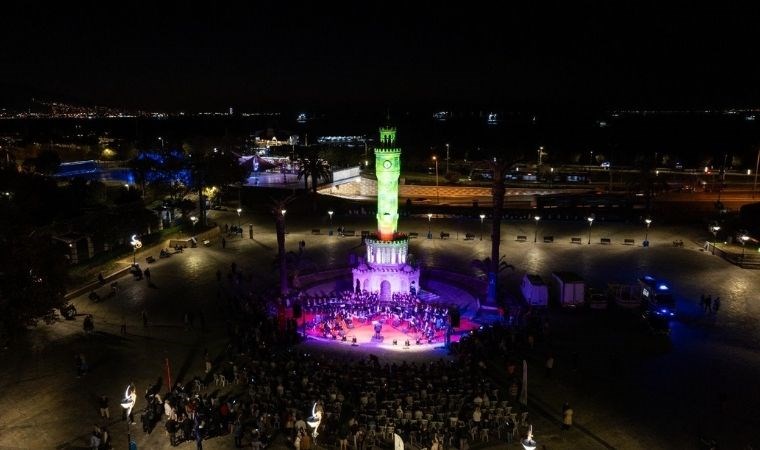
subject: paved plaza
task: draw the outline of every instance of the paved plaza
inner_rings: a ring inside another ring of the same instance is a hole
[[[753,412],[760,398],[756,380],[760,377],[760,300],[760,272],[740,269],[702,250],[706,230],[653,225],[649,231],[650,248],[640,247],[646,230],[641,224],[593,222],[590,245],[585,222],[541,221],[537,230],[534,221],[507,221],[503,226],[502,252],[516,269],[502,275],[508,294],[515,300],[523,273],[537,273],[548,279],[552,271],[567,270],[579,273],[591,287],[605,287],[607,283],[632,283],[647,272],[671,281],[678,303],[679,314],[669,338],[650,335],[634,326],[637,322],[614,311],[549,311],[550,338],[539,340],[529,358],[529,409],[536,439],[548,449],[618,448],[623,449],[696,448],[700,434],[719,438],[722,448],[760,447],[760,420]],[[39,326],[3,351],[0,380],[0,449],[84,449],[93,424],[99,423],[97,398],[102,394],[110,397],[112,419],[108,426],[117,448],[126,448],[127,424],[121,420],[118,402],[127,383],[135,382],[139,394],[165,375],[165,363],[168,358],[174,380],[187,380],[203,372],[203,352],[219,356],[227,346],[227,326],[231,319],[220,301],[215,271],[226,272],[234,261],[245,275],[251,275],[250,289],[266,290],[277,281],[272,264],[277,252],[273,220],[263,216],[242,217],[242,223],[253,223],[254,238],[226,237],[226,249],[214,241],[210,247],[199,246],[151,264],[151,284],[122,276],[117,296],[95,304],[85,294],[73,300],[80,315],[74,320]],[[481,241],[481,223],[473,219],[400,219],[401,232],[418,232],[420,237],[411,241],[410,251],[426,266],[471,273],[470,261],[490,255],[489,224]],[[307,242],[304,254],[320,267],[346,267],[351,252],[361,255],[360,237],[328,236],[326,222],[288,215],[287,249],[296,251],[300,240]],[[161,423],[149,436],[137,424],[130,431],[141,449],[170,448]],[[373,230],[374,217],[334,217],[333,224],[357,230]],[[697,302],[703,293],[722,298],[722,308],[715,314],[703,314]],[[561,406],[566,400],[574,406],[576,427],[569,431],[560,431]],[[428,354],[382,353],[381,358],[449,358],[444,351]],[[84,353],[92,371],[77,379],[73,356]],[[206,449],[234,448],[231,435],[203,442]],[[237,224],[235,212],[213,211],[210,219],[222,223]],[[542,368],[548,351],[556,357],[555,375],[547,379]],[[82,314],[93,314],[96,333],[88,337],[82,330]],[[355,347],[332,347],[336,353],[361,355]],[[450,233],[450,239],[425,239],[429,227],[436,238],[441,230]],[[197,314],[191,329],[182,320],[188,310]],[[520,448],[491,441],[475,445],[498,448]],[[157,248],[140,250],[138,261],[158,252]],[[280,438],[271,447],[284,448],[288,445]],[[554,236],[554,243],[542,243],[544,235]],[[121,321],[127,321],[127,334],[120,333]],[[308,341],[302,345],[317,348],[324,344]],[[146,312],[150,326],[143,327],[142,312]],[[612,245],[600,245],[601,237],[610,238]],[[514,240],[518,234],[529,237],[525,243]],[[497,380],[504,367],[492,367]],[[572,237],[582,237],[582,244],[570,244]],[[474,240],[463,240],[467,232],[477,235]],[[684,247],[673,247],[673,240],[683,240]],[[639,245],[622,245],[629,237]],[[321,228],[322,235],[311,235],[313,228]],[[180,448],[193,448],[194,442],[185,442]]]

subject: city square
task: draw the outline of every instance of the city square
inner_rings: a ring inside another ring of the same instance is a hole
[[[532,225],[528,220],[504,223],[504,251],[517,269],[504,275],[509,290],[514,290],[522,272],[543,273],[556,270],[575,270],[595,286],[610,281],[625,282],[646,271],[668,278],[678,290],[679,317],[667,343],[649,336],[641,328],[610,330],[606,328],[621,323],[610,311],[551,312],[552,347],[557,359],[556,381],[543,379],[543,359],[548,347],[540,341],[527,357],[532,376],[528,405],[537,440],[553,448],[658,448],[657,441],[695,442],[700,427],[707,426],[716,434],[729,429],[738,446],[752,442],[753,418],[742,413],[752,406],[757,394],[751,382],[758,364],[753,354],[740,347],[756,345],[758,337],[753,323],[759,311],[750,300],[759,280],[757,272],[740,269],[706,252],[698,243],[703,230],[664,227],[651,229],[649,248],[594,244],[570,245],[568,236],[585,232],[585,223],[542,223],[558,240],[552,244],[517,242],[506,237],[529,232]],[[254,238],[229,239],[225,250],[216,242],[214,246],[190,249],[154,264],[151,284],[126,277],[119,279],[120,290],[115,297],[94,305],[84,294],[74,300],[80,317],[35,329],[24,342],[5,350],[3,379],[18,386],[4,391],[2,446],[14,448],[16,442],[34,442],[33,448],[78,448],[93,423],[99,423],[96,398],[104,393],[115,401],[124,385],[134,381],[141,391],[165,372],[165,359],[169,358],[174,378],[187,379],[202,372],[204,348],[217,355],[226,347],[225,327],[229,319],[217,294],[216,270],[228,271],[234,261],[243,273],[253,274],[252,287],[271,284],[266,268],[276,246],[269,217],[244,217],[244,223],[254,223]],[[309,234],[313,224],[294,219],[289,225],[288,248],[306,240],[306,253],[321,265],[336,265],[361,242],[359,238]],[[431,266],[463,265],[488,253],[488,241],[421,239],[411,245]],[[577,429],[571,434],[560,433],[558,422],[560,404],[569,400],[576,409]],[[141,447],[160,448],[169,447],[162,429],[145,436],[138,424],[131,429]],[[412,360],[448,358],[446,350],[436,349],[422,354],[393,351],[381,353],[381,358]],[[713,316],[704,316],[696,300],[706,291],[723,297],[723,308]],[[642,234],[640,226],[601,223],[595,233],[618,236]],[[204,313],[206,331],[185,328],[182,318],[187,309]],[[117,443],[125,440],[126,427],[114,404],[109,429]],[[83,351],[92,365],[91,374],[76,379],[72,355]],[[366,358],[366,348],[345,346],[327,350],[349,357]],[[81,314],[93,314],[96,326],[95,336],[86,336],[81,329]],[[402,220],[403,229],[425,232],[425,218]],[[230,436],[207,440],[207,448],[230,448]],[[370,218],[339,221],[360,228],[371,224]],[[610,374],[610,355],[620,352],[619,370]],[[234,222],[234,214],[219,212],[215,220]],[[140,311],[147,310],[151,325],[142,327]],[[300,347],[322,349],[319,342],[307,340]],[[675,249],[671,243],[677,237],[689,244]],[[127,321],[127,335],[118,333],[122,318]],[[581,354],[579,367],[572,368],[574,353]],[[626,420],[631,414],[642,417],[642,424]],[[451,229],[451,222],[441,219],[439,228]],[[477,220],[461,231],[478,230]],[[745,434],[736,433],[743,419]],[[495,379],[503,368],[493,367]],[[156,250],[145,249],[139,257]],[[627,327],[636,323],[623,319]]]
[[[559,5],[266,3],[156,4],[3,5],[0,99],[0,450],[226,449],[277,450],[549,450],[760,449],[760,387],[760,98],[755,9],[731,5],[563,4]]]

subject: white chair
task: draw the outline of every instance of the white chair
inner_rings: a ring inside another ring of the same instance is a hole
[[[225,376],[221,374],[219,376],[219,383],[221,387],[225,387],[227,385],[227,381]]]

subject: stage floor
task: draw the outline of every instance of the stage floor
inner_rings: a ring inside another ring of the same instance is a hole
[[[340,337],[333,338],[324,336],[320,329],[307,327],[306,334],[307,338],[329,343],[360,346],[370,348],[380,348],[388,350],[409,351],[429,351],[438,347],[445,346],[446,341],[445,330],[440,330],[436,332],[431,343],[427,338],[422,338],[422,333],[412,332],[405,332],[407,324],[404,320],[396,327],[392,326],[393,319],[388,318],[381,321],[382,327],[380,334],[383,340],[372,339],[375,333],[372,321],[365,323],[354,321],[354,328],[345,329],[345,341]],[[458,342],[463,335],[480,327],[482,325],[467,318],[460,318],[460,326],[455,329],[450,337],[450,342]],[[305,323],[310,323],[313,319],[312,314],[304,314]],[[355,337],[356,343],[352,343]]]
[[[431,343],[426,338],[417,343],[417,338],[422,333],[406,332],[407,324],[403,321],[394,327],[392,318],[383,318],[381,331],[382,341],[372,339],[375,333],[372,321],[365,323],[353,320],[354,328],[345,330],[345,342],[340,336],[335,339],[324,336],[320,329],[306,327],[306,338],[313,342],[319,342],[322,348],[331,345],[343,347],[357,347],[368,352],[375,350],[385,350],[395,352],[430,352],[437,349],[444,349],[446,343],[445,330],[438,330]],[[498,317],[478,316],[478,302],[471,294],[457,287],[438,280],[431,280],[422,288],[435,297],[434,303],[456,306],[460,312],[460,326],[453,331],[449,341],[456,343],[466,334],[498,319]],[[337,280],[312,287],[306,291],[311,295],[318,296],[350,288],[351,280]],[[303,319],[308,323],[313,323],[314,316],[308,312],[304,312],[304,316],[299,322],[299,329],[303,330]],[[356,344],[352,343],[356,337]],[[408,339],[409,345],[405,345]],[[396,345],[392,344],[395,339]]]

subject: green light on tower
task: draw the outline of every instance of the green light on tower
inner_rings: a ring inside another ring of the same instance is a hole
[[[398,181],[400,173],[400,159],[401,149],[396,146],[396,129],[392,127],[381,127],[380,132],[380,144],[375,150],[376,162],[375,166],[378,183],[377,210],[378,233],[381,240],[392,240],[394,234],[397,230],[398,216]]]

